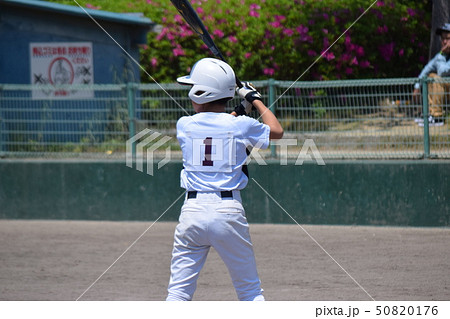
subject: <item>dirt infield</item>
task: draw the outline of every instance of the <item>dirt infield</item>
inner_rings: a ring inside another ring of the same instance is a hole
[[[260,275],[267,300],[372,300],[450,300],[450,228],[416,228],[329,226],[303,226],[306,232],[297,225],[251,224],[251,231]],[[0,300],[109,300],[165,300],[168,280],[173,234],[176,223],[156,223],[149,229],[151,222],[38,221],[24,221],[0,220]],[[200,276],[198,288],[193,300],[237,300],[226,268],[215,251],[211,251],[205,266]],[[87,291],[86,291],[105,270],[109,270]],[[119,259],[129,246],[136,241],[134,245]]]

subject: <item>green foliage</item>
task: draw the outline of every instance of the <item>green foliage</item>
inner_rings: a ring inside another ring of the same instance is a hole
[[[281,80],[315,80],[417,76],[420,70],[427,61],[431,14],[428,1],[385,0],[381,1],[361,0],[190,0],[217,44],[240,78],[255,80],[271,77]],[[159,82],[172,82],[179,76],[188,73],[192,65],[200,58],[212,55],[203,43],[184,21],[169,0],[118,0],[114,1],[98,0],[79,0],[78,4],[91,8],[117,12],[140,12],[162,27],[161,33],[149,32],[148,44],[141,49],[141,63],[149,74]],[[152,81],[146,74],[142,74],[142,82]],[[54,1],[74,5],[72,0]]]

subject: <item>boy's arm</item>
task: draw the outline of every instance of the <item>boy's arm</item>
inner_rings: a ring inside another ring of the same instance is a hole
[[[261,116],[263,123],[269,126],[270,128],[270,133],[269,137],[272,141],[273,140],[281,139],[284,133],[284,131],[281,125],[276,117],[270,109],[266,107],[262,101],[258,100],[254,100],[252,104],[257,110]]]
[[[248,114],[254,108],[258,111],[262,120],[264,124],[268,125],[270,129],[270,133],[269,138],[272,140],[281,139],[284,133],[283,129],[281,125],[276,117],[269,108],[266,107],[261,98],[261,94],[247,81],[242,88],[238,88],[237,91],[240,97],[243,98],[243,103],[238,107],[231,114],[235,115],[239,115]]]

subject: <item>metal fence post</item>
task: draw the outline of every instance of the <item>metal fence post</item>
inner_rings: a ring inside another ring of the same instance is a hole
[[[0,157],[2,156],[3,152],[3,136],[2,123],[2,119],[0,116]]]
[[[424,158],[429,158],[430,156],[430,144],[429,127],[428,116],[429,118],[428,89],[428,85],[429,79],[427,78],[423,78],[425,79],[421,79],[422,95],[422,107],[424,130]]]
[[[272,78],[271,77],[268,81],[268,86],[269,104],[269,108],[275,115],[276,110],[275,99],[275,80]],[[275,158],[277,157],[276,150],[276,144],[275,146],[272,142],[270,149],[271,149],[271,157]]]
[[[129,138],[131,138],[136,135],[135,119],[136,103],[136,93],[137,85],[134,83],[127,83],[127,101],[128,107],[129,129]],[[136,147],[135,143],[133,143],[132,148],[132,158],[135,158],[136,152]]]

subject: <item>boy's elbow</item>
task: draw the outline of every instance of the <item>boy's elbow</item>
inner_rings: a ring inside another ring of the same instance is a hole
[[[270,140],[277,140],[282,138],[284,133],[284,130],[281,128],[280,128],[276,130],[271,130],[270,135]]]

